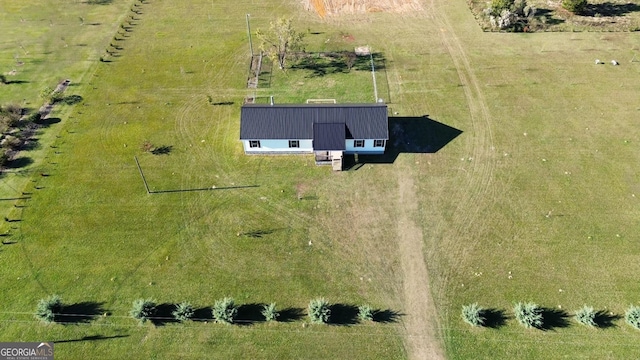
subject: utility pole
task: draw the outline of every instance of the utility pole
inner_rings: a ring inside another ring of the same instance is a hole
[[[253,58],[254,53],[253,50],[251,33],[250,26],[250,14],[246,14],[246,19],[247,29],[249,41],[250,50],[252,58]]]

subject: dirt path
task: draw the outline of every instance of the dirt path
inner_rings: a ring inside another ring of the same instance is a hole
[[[430,0],[425,7],[426,16],[433,20],[433,24],[438,27],[441,40],[455,67],[463,89],[469,111],[470,121],[469,137],[465,142],[464,151],[470,162],[466,182],[463,186],[449,195],[453,198],[458,210],[448,224],[436,222],[430,225],[436,230],[456,224],[455,234],[461,237],[466,237],[472,223],[476,220],[482,206],[477,201],[492,195],[496,190],[493,184],[493,174],[495,170],[492,123],[492,118],[486,103],[482,87],[476,77],[469,58],[459,37],[447,14],[447,2],[442,0]],[[418,199],[415,189],[411,169],[407,167],[398,171],[398,227],[397,231],[403,276],[405,310],[407,314],[405,321],[407,350],[410,359],[444,359],[442,335],[438,331],[439,327],[437,314],[432,294],[437,294],[441,289],[431,289],[423,248],[424,240],[421,225],[416,224],[412,216],[418,211]],[[450,244],[453,256],[457,257],[460,250],[456,244]],[[446,286],[445,280],[441,286]]]
[[[398,220],[397,224],[398,242],[403,275],[403,288],[406,316],[404,322],[406,334],[406,342],[409,359],[444,359],[444,354],[442,350],[437,332],[437,315],[429,284],[428,274],[423,253],[423,234],[420,226],[416,224],[413,218],[418,209],[418,202],[413,179],[410,170],[398,172]]]

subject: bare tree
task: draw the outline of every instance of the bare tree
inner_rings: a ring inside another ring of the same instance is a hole
[[[260,30],[256,30],[256,34],[261,43],[261,49],[273,62],[277,62],[280,69],[284,71],[286,64],[286,59],[291,52],[302,49],[304,34],[298,32],[293,28],[290,18],[279,18],[275,21],[270,23],[269,33],[265,33]]]

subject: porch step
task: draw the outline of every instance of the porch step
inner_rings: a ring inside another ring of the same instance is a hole
[[[338,158],[334,158],[332,161],[332,167],[334,171],[342,171],[342,157]]]

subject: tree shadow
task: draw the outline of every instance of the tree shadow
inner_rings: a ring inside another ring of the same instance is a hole
[[[114,1],[112,0],[86,0],[85,3],[91,5],[107,5],[112,3]]]
[[[10,160],[5,163],[5,167],[11,169],[23,168],[33,163],[33,159],[29,157],[21,157],[14,159]]]
[[[553,330],[557,328],[565,328],[570,325],[569,320],[570,316],[566,311],[552,308],[543,308],[542,313],[543,323],[540,329],[546,331]]]
[[[149,320],[156,326],[163,326],[169,323],[174,323],[178,321],[175,318],[172,313],[176,310],[176,305],[171,303],[163,303],[156,306],[156,310],[154,315]]]
[[[260,303],[252,303],[248,304],[244,304],[238,307],[237,312],[236,318],[234,319],[234,323],[242,326],[251,325],[256,322],[261,322],[265,321],[264,315],[262,315],[262,311],[264,308],[264,304]]]
[[[25,140],[22,145],[18,148],[20,151],[30,151],[40,149],[41,147],[40,143],[39,143],[37,138],[31,138],[26,140]]]
[[[169,145],[165,145],[157,147],[150,151],[153,155],[166,155],[170,154],[173,148],[173,146]]]
[[[211,321],[213,319],[212,308],[210,307],[205,307],[201,308],[195,309],[194,314],[192,321],[205,322]]]
[[[331,311],[329,320],[329,324],[334,325],[352,325],[357,323],[358,321],[357,317],[358,313],[358,307],[353,305],[345,304],[341,304],[339,303],[330,305],[330,309]]]
[[[583,11],[578,15],[589,16],[602,16],[609,17],[622,16],[629,13],[636,12],[640,11],[640,5],[633,3],[620,4],[616,3],[608,2],[603,3],[595,4],[588,3]]]
[[[500,309],[490,308],[492,309],[483,309],[481,313],[485,320],[483,326],[496,329],[501,327],[505,325],[508,318],[504,310]]]
[[[596,313],[594,320],[597,327],[603,329],[616,327],[616,324],[613,322],[622,318],[622,316],[616,314],[608,313],[602,310],[601,310]]]
[[[564,23],[565,21],[566,20],[554,17],[553,16],[553,11],[549,9],[537,9],[535,13],[535,18],[541,21],[542,21],[543,16],[545,18],[544,23],[545,24],[550,26],[551,25],[556,25]]]
[[[381,323],[395,323],[399,321],[400,317],[405,315],[394,310],[388,309],[378,309],[373,312],[373,321]]]
[[[37,120],[36,120],[33,122],[41,127],[48,127],[54,124],[60,123],[61,121],[61,119],[59,118],[55,118],[50,117],[46,118],[41,118]]]
[[[64,324],[72,324],[87,323],[104,314],[105,310],[103,307],[104,303],[94,302],[82,302],[68,305],[64,305],[61,311],[56,317],[55,321]]]
[[[389,117],[389,137],[384,154],[378,155],[366,155],[360,154],[357,158],[353,155],[345,155],[343,159],[344,169],[349,170],[356,170],[365,164],[393,164],[400,153],[435,153],[443,148],[457,137],[464,132],[460,130],[434,120],[425,115],[420,117]]]
[[[290,308],[286,308],[279,311],[279,315],[277,319],[278,322],[291,322],[296,321],[301,319],[305,316],[305,312],[304,309],[300,308],[288,307]]]
[[[232,101],[227,101],[223,102],[212,102],[211,105],[216,106],[227,106],[232,105],[236,102]]]
[[[344,73],[348,73],[352,70],[363,71],[371,71],[371,58],[373,58],[374,66],[375,70],[381,70],[385,68],[385,57],[380,53],[374,53],[369,56],[357,56],[351,51],[343,51],[339,52],[311,53],[298,54],[299,58],[296,63],[291,66],[291,69],[312,71],[308,77],[319,77],[331,74]]]
[[[77,95],[73,94],[75,95],[71,95],[64,97],[61,101],[61,102],[67,105],[74,105],[82,101],[83,99],[83,97],[79,95]]]

